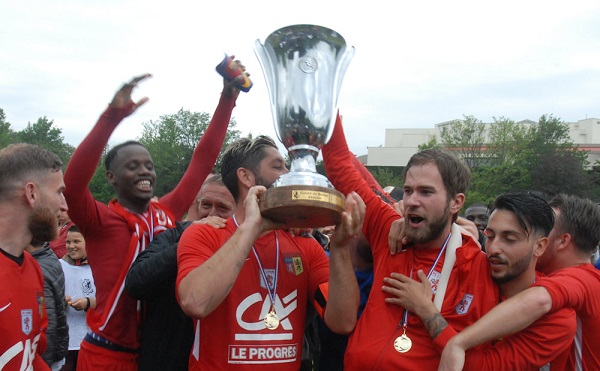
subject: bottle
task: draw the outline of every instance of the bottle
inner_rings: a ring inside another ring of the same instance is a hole
[[[220,64],[216,66],[216,71],[228,81],[232,80],[238,76],[243,75],[244,77],[243,82],[237,85],[240,90],[246,92],[250,90],[253,85],[252,81],[249,78],[238,63],[235,61],[233,56],[228,56],[226,53],[223,60]]]

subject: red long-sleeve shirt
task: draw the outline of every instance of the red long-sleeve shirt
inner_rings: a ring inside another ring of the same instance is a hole
[[[95,200],[89,190],[88,185],[101,158],[103,150],[110,136],[119,123],[127,116],[128,109],[117,109],[108,107],[92,130],[75,151],[67,167],[64,178],[66,188],[64,194],[69,208],[69,215],[85,237],[89,263],[93,271],[97,290],[97,305],[95,310],[99,316],[104,313],[108,296],[116,285],[122,285],[117,280],[122,270],[127,269],[134,261],[125,261],[129,248],[132,234],[125,220],[112,210],[107,205]],[[235,99],[222,95],[210,124],[195,150],[188,169],[174,190],[158,200],[164,208],[170,210],[176,219],[180,219],[193,201],[206,177],[213,168],[226,134],[232,111],[235,105]],[[120,296],[110,320],[102,331],[96,323],[89,323],[92,330],[110,341],[125,347],[134,349],[139,347],[137,324],[137,302],[124,291]],[[154,234],[165,229],[155,225]]]

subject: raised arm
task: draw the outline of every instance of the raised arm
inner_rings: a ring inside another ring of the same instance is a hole
[[[357,242],[363,225],[366,207],[359,195],[353,191],[346,198],[346,210],[342,215],[342,221],[336,227],[330,241],[330,260],[329,293],[324,319],[329,328],[336,333],[350,333],[356,325],[360,296],[359,289],[352,263],[350,245]]]
[[[231,237],[211,256],[205,261],[187,273],[185,273],[191,264],[195,264],[187,254],[186,250],[193,250],[198,244],[197,233],[190,227],[182,236],[178,253],[178,264],[179,268],[177,292],[182,310],[192,318],[203,318],[210,314],[226,298],[234,284],[256,239],[265,231],[276,228],[274,224],[261,216],[258,203],[258,196],[267,189],[262,186],[256,186],[251,188],[244,202],[245,219],[238,227]]]
[[[90,214],[86,211],[93,207],[95,202],[88,186],[94,174],[96,167],[100,160],[111,135],[121,121],[126,117],[134,113],[137,109],[148,101],[147,97],[142,98],[138,102],[134,102],[131,97],[132,90],[142,81],[150,77],[150,73],[134,77],[129,83],[123,85],[117,92],[109,105],[90,132],[74,152],[69,162],[64,175],[65,188],[64,195],[68,205],[78,205],[70,209],[69,216],[81,227],[85,217]]]
[[[376,183],[370,185],[369,181],[372,177],[365,178],[360,169],[354,165],[355,157],[350,151],[347,144],[339,114],[338,114],[334,130],[331,138],[327,144],[322,149],[325,167],[328,179],[330,180],[336,189],[344,194],[355,192],[360,196],[367,206],[364,225],[363,226],[363,232],[372,247],[379,246],[379,240],[387,241],[387,234],[381,226],[391,224],[393,220],[398,219],[399,215],[375,193],[373,187]]]
[[[230,82],[224,81],[224,87],[217,107],[209,125],[199,142],[193,153],[189,166],[178,184],[172,191],[160,198],[160,202],[169,208],[173,213],[176,219],[180,220],[193,202],[207,176],[211,173],[224,141],[231,116],[239,91],[237,87],[238,80],[235,79]]]

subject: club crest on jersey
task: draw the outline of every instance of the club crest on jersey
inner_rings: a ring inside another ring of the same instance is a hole
[[[269,290],[273,290],[274,289],[275,277],[275,269],[264,269],[264,276],[265,274],[267,281],[268,279],[268,289],[264,281],[264,279],[261,273],[259,271],[260,279],[260,283],[261,287]]]
[[[93,288],[91,280],[90,280],[86,278],[82,281],[82,289],[84,294],[88,295],[93,294],[94,291]]]
[[[288,272],[296,275],[297,276],[303,273],[304,269],[303,268],[303,264],[302,259],[299,255],[297,256],[287,256],[284,258],[284,262],[286,266],[286,268]]]
[[[40,318],[42,318],[44,317],[45,309],[45,298],[44,293],[40,291],[36,291],[36,298],[38,305],[38,309]]]
[[[432,293],[435,295],[437,292],[438,287],[440,279],[441,273],[435,270],[433,271],[432,271],[430,276],[429,278],[431,285],[432,289]]]
[[[25,310],[21,310],[21,319],[22,331],[25,335],[29,335],[31,333],[33,324],[33,313],[32,309],[23,309]]]
[[[458,304],[455,308],[455,310],[457,314],[463,314],[467,313],[472,302],[474,297],[472,294],[465,294],[461,301]]]

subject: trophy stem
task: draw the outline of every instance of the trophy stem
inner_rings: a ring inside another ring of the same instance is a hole
[[[318,155],[319,151],[316,147],[309,145],[296,145],[288,147],[288,153],[291,159],[291,165],[290,172],[309,172],[316,173],[316,159]]]

